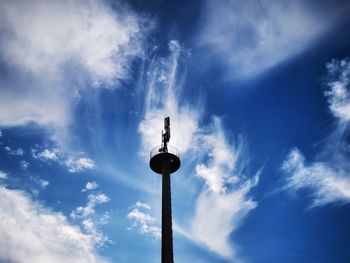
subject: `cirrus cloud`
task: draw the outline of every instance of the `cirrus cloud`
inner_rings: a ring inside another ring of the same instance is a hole
[[[350,151],[349,139],[350,111],[350,97],[349,93],[350,83],[350,60],[346,59],[342,60],[334,60],[326,65],[327,70],[326,81],[327,90],[325,91],[325,95],[328,99],[329,107],[330,111],[336,119],[336,128],[328,139],[320,153],[315,156],[314,161],[308,163],[299,149],[292,149],[282,166],[282,170],[288,175],[287,180],[286,189],[295,192],[301,189],[308,189],[312,198],[312,207],[330,204],[341,204],[350,202],[350,178],[348,172],[350,168],[348,158]]]

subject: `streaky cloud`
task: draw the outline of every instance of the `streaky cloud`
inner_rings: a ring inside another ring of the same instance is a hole
[[[350,178],[348,173],[350,169],[349,159],[350,153],[349,136],[350,132],[349,128],[350,120],[350,98],[349,94],[350,80],[350,62],[347,58],[343,60],[334,60],[326,65],[327,70],[327,74],[325,78],[326,84],[325,96],[328,98],[329,108],[330,111],[336,119],[336,128],[327,140],[321,152],[315,157],[313,162],[307,163],[301,151],[296,148],[291,150],[288,156],[282,166],[282,170],[288,174],[286,189],[295,192],[301,189],[307,189],[311,192],[312,202],[311,207],[327,205],[328,204],[342,204],[350,202]]]
[[[329,163],[325,162],[313,162],[309,165],[305,163],[305,158],[298,149],[293,149],[289,154],[282,167],[284,171],[290,174],[286,188],[295,191],[302,189],[311,189],[312,202],[311,207],[321,206],[333,203],[350,203],[350,180],[348,176],[347,170],[334,167]]]
[[[170,115],[172,132],[171,144],[179,148],[183,159],[200,163],[191,169],[198,179],[194,183],[200,185],[196,195],[196,201],[192,205],[193,214],[186,223],[182,224],[175,223],[174,230],[193,242],[206,248],[224,258],[233,258],[238,261],[239,256],[229,237],[236,230],[248,213],[257,206],[257,202],[253,201],[250,196],[251,190],[258,182],[259,174],[250,179],[243,173],[246,162],[247,152],[243,150],[245,145],[242,140],[236,145],[229,143],[229,139],[222,126],[221,117],[212,117],[207,124],[202,123],[202,118],[205,113],[201,108],[187,104],[179,98],[182,91],[180,67],[181,56],[185,53],[179,42],[172,39],[169,43],[169,53],[168,57],[155,58],[152,62],[146,78],[147,95],[145,101],[146,108],[144,116],[139,125],[139,129],[142,144],[141,151],[144,155],[148,153],[150,149],[160,143],[160,130],[163,126],[163,118]],[[138,209],[132,214],[134,219],[139,218],[152,221],[148,214],[142,213]]]
[[[340,20],[339,16],[346,17],[345,13],[340,13],[335,10],[327,10],[327,18],[319,15],[319,9],[303,1],[280,1],[276,0],[256,1],[252,0],[244,1],[233,0],[221,1],[206,0],[203,6],[203,13],[196,41],[203,58],[209,60],[213,58],[219,59],[226,69],[226,78],[230,80],[235,79],[245,80],[256,77],[277,65],[291,59],[310,47],[336,23]],[[344,6],[347,10],[350,6]]]

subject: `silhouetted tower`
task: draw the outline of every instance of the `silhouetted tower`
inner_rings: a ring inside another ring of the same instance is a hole
[[[150,158],[150,166],[153,171],[159,174],[162,174],[162,238],[161,253],[162,263],[173,263],[173,249],[172,226],[171,199],[171,189],[170,174],[178,170],[180,166],[180,159],[179,153],[175,147],[168,145],[170,138],[170,118],[168,117],[164,119],[164,131],[162,131],[162,145],[156,147],[151,151]]]

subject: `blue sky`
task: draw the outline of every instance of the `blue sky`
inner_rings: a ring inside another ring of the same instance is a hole
[[[185,1],[31,0],[2,0],[0,7],[0,262],[140,262],[151,263],[160,261],[161,179],[148,168],[150,150],[160,144],[164,117],[170,116],[172,133],[171,143],[181,151],[182,168],[172,176],[172,195],[175,262],[262,263],[269,262],[304,263],[349,262],[350,258],[350,165],[350,66],[349,1],[279,1],[275,0],[257,1]]]

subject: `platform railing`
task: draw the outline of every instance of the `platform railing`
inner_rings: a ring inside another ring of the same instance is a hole
[[[154,157],[155,155],[160,154],[164,152],[163,149],[164,148],[160,145],[161,146],[157,146],[152,149],[150,153],[150,158]],[[179,159],[180,157],[180,153],[177,148],[171,145],[167,145],[167,150],[166,152],[176,155]]]

